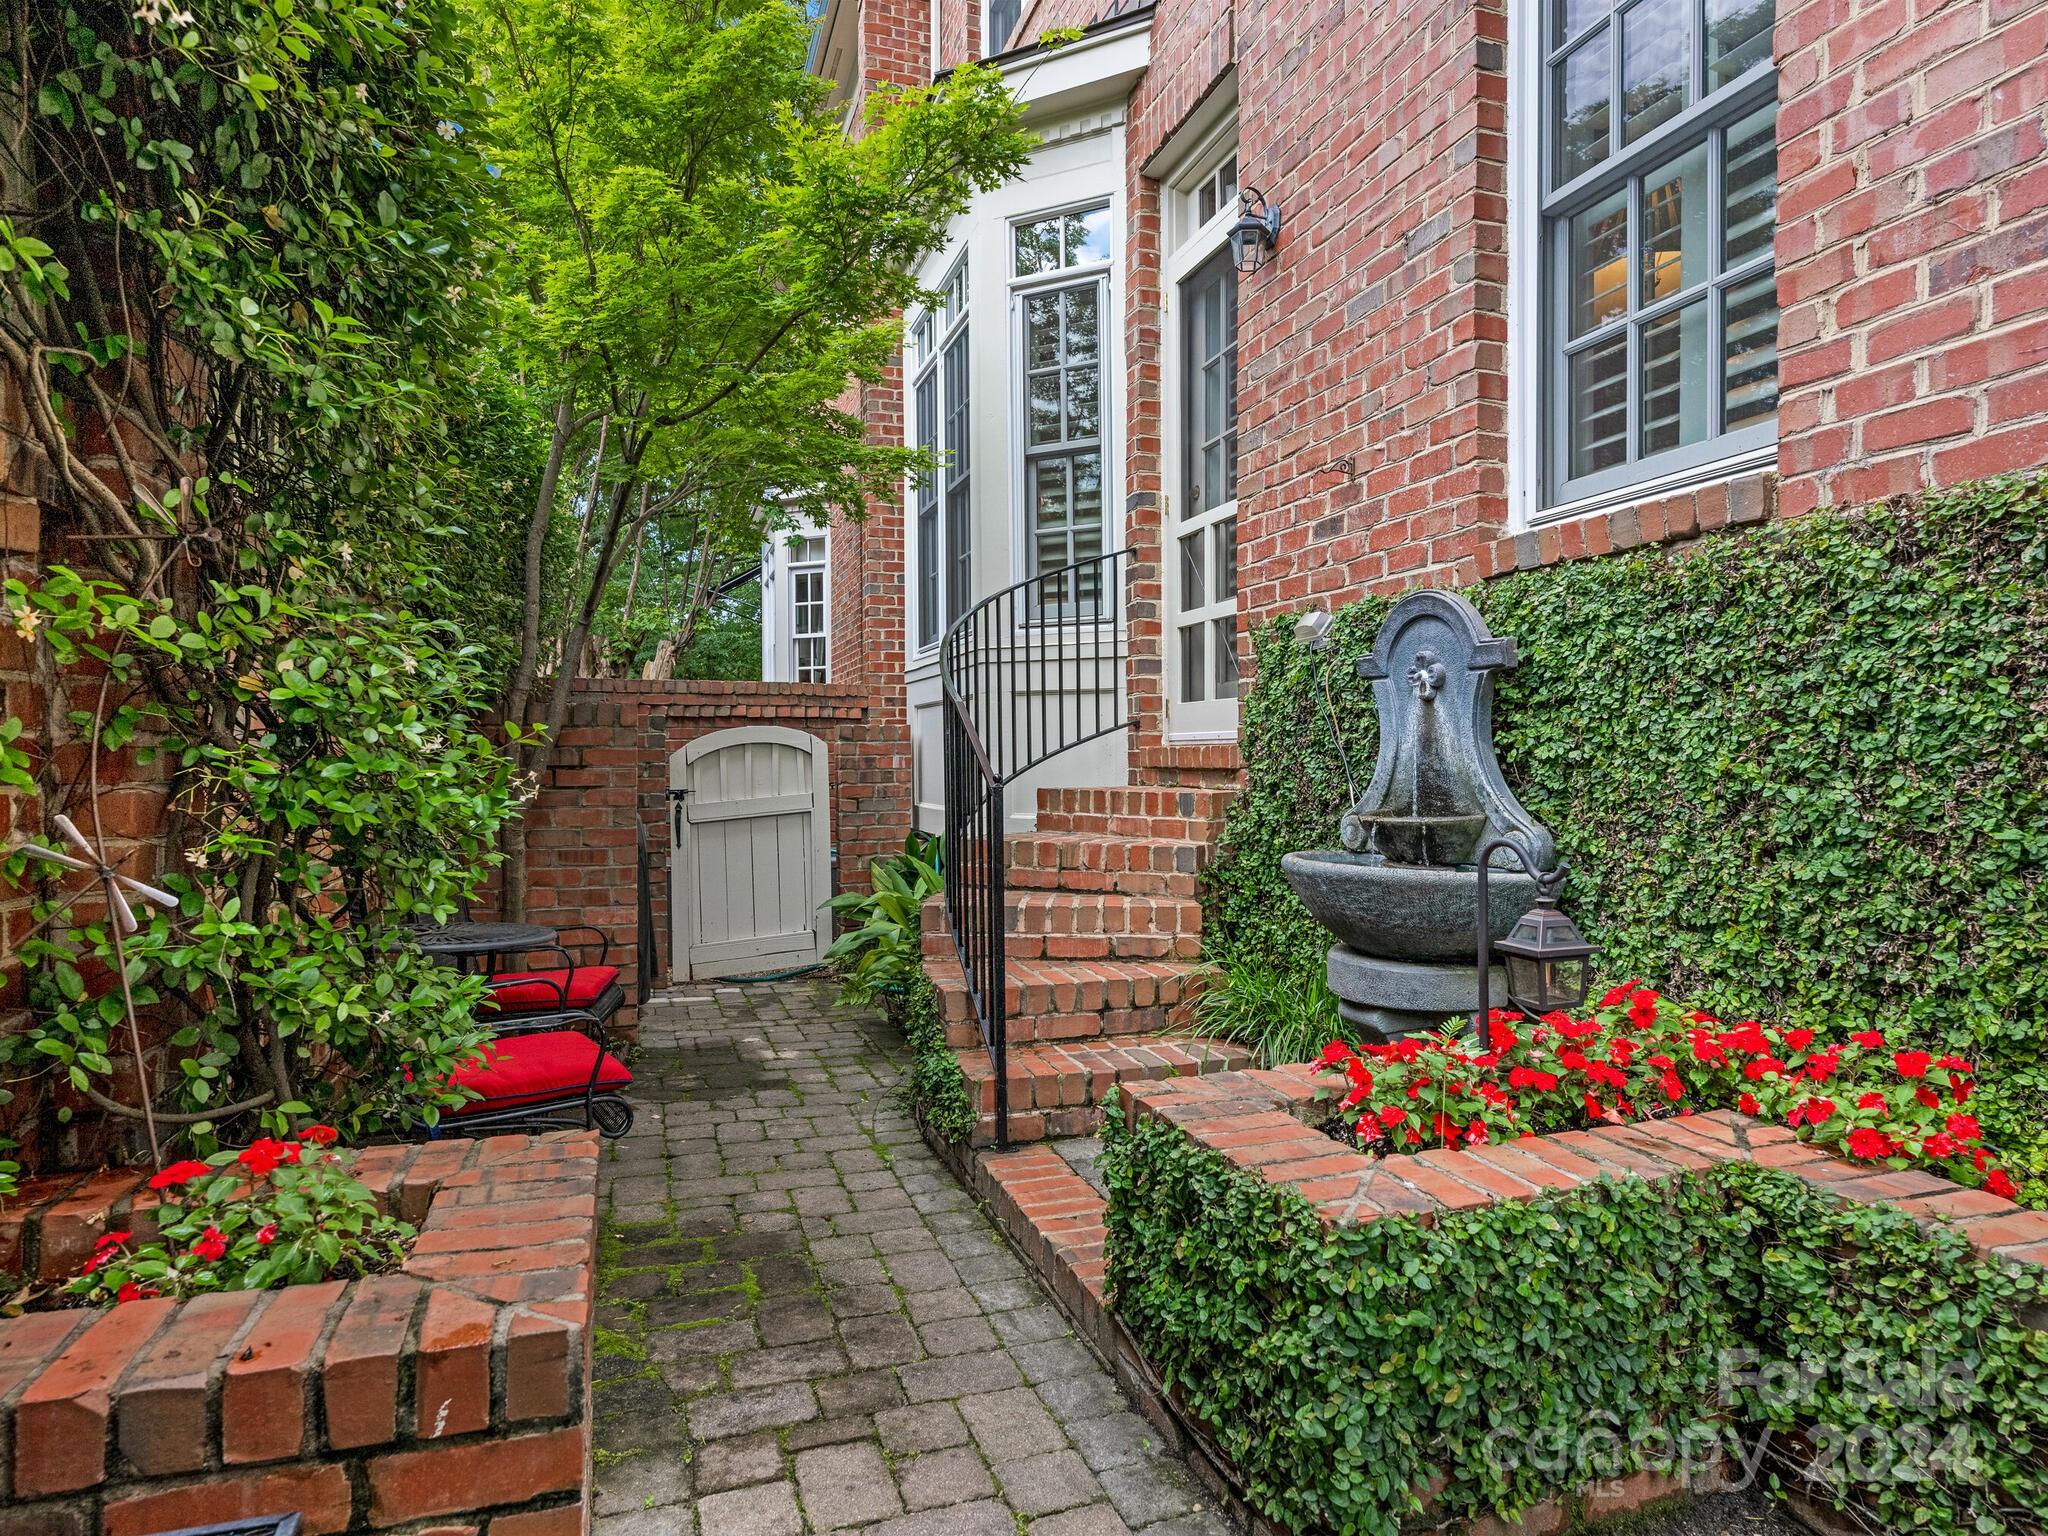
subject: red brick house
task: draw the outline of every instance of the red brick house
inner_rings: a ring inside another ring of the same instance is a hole
[[[1123,611],[1093,616],[1117,637],[1107,662],[1017,663],[1031,606],[1078,596],[1033,587],[1017,637],[980,643],[1036,701],[1061,696],[1038,748],[1087,734],[1082,718],[1122,725],[1036,767],[1008,791],[1008,1033],[1025,1053],[1163,1023],[1200,920],[1190,883],[1238,766],[1233,730],[1248,627],[1268,616],[1425,581],[1451,584],[2048,462],[2048,4],[2026,0],[1555,0],[1538,5],[1170,0],[831,0],[814,54],[852,120],[864,93],[986,57],[1005,73],[1042,141],[1023,178],[980,201],[921,275],[945,301],[908,316],[901,372],[864,396],[871,431],[940,449],[947,467],[832,545],[832,655],[864,658],[868,680],[902,671],[916,818],[937,829],[958,770],[945,762],[940,643],[949,625],[992,593],[1094,559]],[[1237,261],[1230,236],[1247,204],[1279,211],[1277,240]],[[974,1011],[942,938],[935,964],[968,1059]]]

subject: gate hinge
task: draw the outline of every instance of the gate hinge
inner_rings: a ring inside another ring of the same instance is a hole
[[[667,798],[672,802],[686,799],[693,791],[688,788],[671,788],[666,791]]]

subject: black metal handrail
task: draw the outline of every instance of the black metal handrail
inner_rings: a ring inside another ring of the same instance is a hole
[[[1008,1146],[1006,893],[1005,841],[1008,790],[1021,776],[1057,755],[1128,726],[1123,670],[1126,551],[1114,551],[1060,567],[1008,587],[971,608],[950,626],[941,649],[944,725],[946,907],[949,929],[994,1072],[997,1144]]]

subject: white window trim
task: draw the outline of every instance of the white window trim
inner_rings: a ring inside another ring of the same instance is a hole
[[[947,291],[956,276],[967,275],[967,305],[949,324],[938,310],[919,305],[904,313],[903,380],[903,442],[914,448],[917,444],[917,385],[926,363],[913,359],[910,342],[920,322],[930,317],[933,351],[929,363],[936,381],[935,444],[942,449],[945,420],[944,376],[946,347],[963,326],[971,326],[975,304],[975,287],[966,246],[947,253],[936,288]],[[940,618],[932,642],[921,642],[923,592],[918,557],[918,475],[906,475],[902,493],[906,653],[911,665],[937,657],[949,623],[945,611],[951,557],[943,466],[938,471],[936,548],[937,552]],[[970,338],[969,376],[972,380],[972,342]]]
[[[1161,620],[1164,633],[1162,683],[1169,741],[1191,744],[1236,741],[1240,710],[1237,703],[1190,706],[1177,703],[1181,662],[1177,599],[1179,577],[1176,509],[1188,495],[1184,444],[1186,383],[1178,296],[1182,284],[1227,243],[1238,213],[1236,203],[1223,207],[1206,223],[1192,229],[1192,201],[1200,186],[1229,155],[1239,150],[1239,119],[1235,110],[1216,125],[1163,181],[1168,236],[1187,231],[1164,260],[1161,287],[1161,443],[1163,497],[1160,513]],[[1237,515],[1236,501],[1210,512],[1214,521]]]
[[[1116,268],[1126,245],[1121,200],[1108,192],[1041,207],[1009,216],[1003,223],[1003,262],[1009,306],[1007,363],[1009,406],[1007,465],[1011,501],[1010,536],[1014,558],[1012,581],[1027,581],[1033,574],[1034,549],[1027,469],[1024,299],[1031,293],[1077,285],[1092,277],[1100,284],[1100,352],[1103,554],[1111,554],[1124,548],[1122,432],[1121,397],[1123,393],[1123,312]],[[1021,227],[1060,216],[1106,208],[1110,224],[1110,254],[1104,261],[1023,276],[1015,275],[1015,238]]]
[[[797,642],[801,638],[816,638],[822,640],[824,647],[823,677],[812,681],[829,682],[831,677],[832,646],[831,637],[831,603],[832,589],[829,533],[822,531],[806,536],[818,538],[825,548],[817,561],[795,559],[796,547],[784,544],[789,557],[786,566],[788,599],[785,644],[787,655],[786,678],[792,682],[800,682]],[[799,635],[796,626],[798,578],[814,571],[821,577],[821,602],[824,627],[817,635]]]
[[[1776,442],[1553,505],[1544,506],[1545,391],[1549,388],[1548,361],[1544,348],[1546,304],[1543,288],[1544,244],[1541,215],[1544,130],[1540,73],[1542,9],[1519,10],[1508,30],[1507,177],[1509,282],[1507,291],[1508,455],[1508,534],[1513,534],[1776,468]]]

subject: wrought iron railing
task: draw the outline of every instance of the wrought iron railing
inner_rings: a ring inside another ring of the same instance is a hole
[[[1052,570],[998,592],[962,615],[947,632],[941,652],[944,729],[946,907],[949,929],[994,1073],[997,1143],[1008,1146],[1006,847],[1008,791],[1024,774],[1064,752],[1122,729],[1128,724],[1124,678],[1123,599],[1128,557],[1119,550]]]

